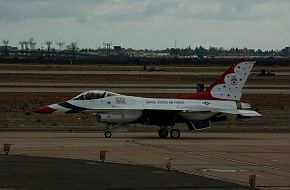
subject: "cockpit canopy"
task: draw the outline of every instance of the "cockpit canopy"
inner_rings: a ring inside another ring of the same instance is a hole
[[[116,96],[120,95],[120,94],[104,91],[98,91],[94,90],[96,91],[88,91],[81,94],[73,98],[72,100],[88,100],[99,99],[111,96]]]

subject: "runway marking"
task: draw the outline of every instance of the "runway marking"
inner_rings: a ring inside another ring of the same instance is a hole
[[[225,157],[215,156],[207,154],[197,152],[193,152],[179,149],[171,148],[163,146],[150,144],[140,143],[142,142],[137,142],[137,140],[135,140],[131,142],[142,146],[147,146],[160,149],[167,150],[175,152],[183,153],[197,156],[210,158],[223,160],[246,165],[253,166],[275,170],[281,171],[290,172],[290,169],[283,168],[279,167],[271,166],[250,162],[234,159],[227,158]],[[244,185],[248,185],[248,182],[241,181],[218,176],[208,173],[210,172],[204,173],[205,172],[192,171],[173,167],[172,169],[182,172],[191,174],[196,175],[198,175],[228,182],[232,182]],[[259,188],[267,189],[272,190],[276,190],[275,187],[281,187],[279,186],[256,186]],[[147,139],[140,139],[142,140],[138,140],[138,141],[145,140]],[[276,176],[278,174],[272,173]]]
[[[134,141],[135,144],[137,144],[145,146],[150,146],[156,148],[172,151],[189,154],[199,156],[211,158],[218,159],[226,161],[235,162],[241,164],[243,164],[253,166],[261,167],[269,169],[277,170],[281,171],[290,172],[290,169],[278,167],[266,165],[256,163],[245,161],[234,159],[219,156],[215,156],[207,154],[197,152],[193,152],[179,149],[177,149],[166,147],[161,146],[157,145],[150,145]]]
[[[224,173],[228,173],[243,172],[247,171],[249,170],[237,169],[222,169],[208,168],[203,168],[205,169],[201,169],[201,171],[210,172]]]
[[[152,173],[159,174],[167,174],[169,172],[161,171],[152,171]]]

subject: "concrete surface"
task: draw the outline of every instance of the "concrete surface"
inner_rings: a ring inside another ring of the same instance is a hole
[[[75,75],[75,74],[82,75],[207,75],[214,75],[216,76],[222,74],[222,72],[174,72],[158,71],[154,72],[142,71],[94,71],[90,70],[84,71],[78,71],[72,70],[68,71],[64,71],[44,70],[0,70],[0,74],[42,74],[46,75],[51,74],[56,74]]]
[[[11,148],[11,154],[20,154],[80,159],[95,160],[99,159],[99,151],[104,150],[109,151],[106,158],[111,162],[118,163],[148,165],[164,168],[166,158],[173,158],[172,163],[172,168],[182,172],[245,185],[248,184],[248,178],[250,174],[257,174],[256,185],[263,189],[279,189],[283,190],[290,189],[290,134],[270,133],[182,133],[181,139],[176,140],[168,139],[159,139],[155,133],[113,133],[112,139],[105,139],[102,133],[57,133],[49,132],[45,133],[31,132],[2,132],[0,135],[0,144],[9,143],[13,144]]]
[[[183,94],[192,93],[196,93],[196,89],[192,88],[144,88],[138,87],[140,88],[123,87],[125,88],[116,87],[102,88],[88,87],[80,88],[82,87],[75,88],[77,87],[5,87],[7,86],[1,87],[0,85],[0,93],[5,92],[5,93],[10,92],[20,92],[24,93],[39,92],[76,92],[80,93],[86,91],[95,89],[96,90],[101,90],[114,92],[119,93],[135,93],[154,94],[159,93],[174,94],[178,93]],[[290,89],[245,89],[241,92],[244,94],[266,94],[270,95],[277,94],[290,94]]]
[[[6,70],[0,69],[0,74],[42,74],[46,75],[51,74],[57,74],[76,75],[74,74],[83,75],[170,75],[188,75],[193,76],[191,75],[197,76],[195,75],[202,76],[207,76],[211,75],[218,76],[222,74],[223,72],[196,72],[177,71],[179,72],[171,71],[172,72],[164,71],[156,71],[152,72],[146,71],[96,71],[90,70],[84,71],[66,70],[62,71],[48,70]],[[276,77],[277,76],[289,76],[290,72],[275,72]]]
[[[117,189],[128,189],[132,190],[137,189],[200,189],[208,190],[213,189],[227,190],[232,189],[246,189],[248,188],[236,184],[184,173],[173,171],[168,172],[167,170],[148,166],[105,163],[98,162],[90,160],[82,160],[66,159],[42,157],[22,156],[0,156],[0,189],[45,189],[49,190],[64,189],[108,189],[112,190]]]
[[[80,82],[0,82],[0,87],[102,87],[106,88],[111,87],[134,88],[138,87],[139,88],[188,88],[196,88],[196,84],[182,84],[166,83],[162,84],[140,83],[111,83],[113,82],[107,83],[102,83],[96,82],[92,83],[92,82],[88,83]],[[247,84],[246,83],[245,88],[260,88],[264,89],[271,88],[271,89],[276,88],[286,89],[290,88],[290,85],[284,85],[258,84]],[[206,88],[207,87],[211,84],[204,84]]]

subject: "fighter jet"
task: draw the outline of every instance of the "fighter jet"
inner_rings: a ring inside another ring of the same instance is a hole
[[[255,62],[249,61],[235,63],[202,92],[179,96],[171,99],[155,98],[149,98],[129,96],[111,92],[98,90],[93,90],[85,92],[67,101],[46,106],[40,107],[32,112],[43,114],[66,114],[86,112],[95,114],[97,122],[106,123],[107,128],[104,134],[106,138],[112,137],[112,131],[118,127],[132,123],[139,123],[147,125],[156,125],[160,127],[158,134],[160,138],[167,138],[169,133],[171,138],[176,139],[180,138],[180,132],[175,126],[176,123],[185,123],[189,130],[203,130],[211,127],[211,122],[223,116],[231,114],[241,117],[258,117],[262,115],[252,109],[250,104],[240,102],[242,94],[242,90]]]

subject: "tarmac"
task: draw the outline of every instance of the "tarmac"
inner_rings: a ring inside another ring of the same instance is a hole
[[[113,190],[128,189],[132,190],[137,189],[152,189],[156,190],[160,189],[202,189],[206,190],[219,189],[223,190],[236,189],[248,189],[247,187],[232,183],[184,173],[152,167],[152,166],[104,163],[88,160],[67,159],[29,156],[18,156],[4,156],[0,157],[0,189],[41,189],[45,190],[58,189],[108,189]]]
[[[188,189],[200,187],[200,189],[208,188],[216,182],[203,181],[195,177],[199,176],[216,180],[220,182],[228,182],[221,188],[236,189],[228,184],[238,184],[248,187],[249,175],[256,175],[256,184],[259,189],[277,189],[286,190],[290,189],[290,133],[272,133],[182,133],[181,139],[159,139],[156,133],[121,133],[115,132],[110,140],[103,137],[103,133],[81,133],[33,132],[1,132],[0,137],[0,145],[6,143],[12,144],[11,148],[10,155],[24,155],[85,160],[86,161],[71,161],[73,163],[88,163],[89,166],[83,165],[84,169],[68,169],[73,167],[68,165],[70,162],[59,161],[64,164],[56,164],[59,170],[54,170],[50,163],[55,160],[47,160],[36,162],[39,168],[34,171],[45,171],[46,164],[51,171],[55,172],[55,176],[61,175],[66,177],[66,169],[70,175],[79,170],[80,177],[73,178],[77,183],[84,184],[83,180],[93,181],[98,174],[89,175],[89,168],[99,167],[99,164],[91,164],[99,160],[99,152],[102,150],[107,151],[107,162],[114,163],[136,165],[138,172],[130,174],[131,170],[126,168],[118,170],[123,165],[115,165],[117,169],[113,169],[113,165],[108,165],[108,171],[115,171],[113,172],[105,172],[100,183],[104,184],[113,183],[117,180],[121,181],[122,177],[126,180],[138,178],[140,175],[145,185],[135,186],[139,183],[132,183],[132,188],[138,189],[142,187],[146,189]],[[35,162],[29,163],[23,170],[23,160],[30,160],[25,157],[16,157],[11,162],[8,160],[0,165],[1,172],[10,165],[16,172],[24,170],[27,173],[21,173],[23,177],[35,176],[32,167],[28,167]],[[190,174],[192,178],[187,182],[187,177],[177,177],[180,173],[173,173],[177,176],[167,176],[161,179],[152,180],[152,184],[156,184],[156,186],[147,186],[151,180],[150,175],[144,177],[147,173],[142,171],[151,171],[151,175],[157,175],[153,171],[163,175],[165,167],[165,163],[170,157],[172,170],[186,174]],[[51,177],[51,173],[47,179],[60,181],[61,177]],[[116,182],[116,186],[109,186],[108,189],[114,189],[120,182]],[[155,167],[150,169],[143,168],[144,165]],[[44,179],[42,185],[47,185]],[[45,176],[45,172],[38,173]],[[64,184],[68,178],[64,177]],[[174,186],[165,186],[170,183]],[[33,179],[31,183],[37,183]],[[179,185],[174,184],[177,180]],[[126,188],[130,186],[119,186]],[[194,183],[195,180],[201,183]]]
[[[182,84],[166,83],[162,84],[142,83],[111,83],[113,82],[107,83],[102,83],[96,82],[92,83],[76,82],[0,82],[0,87],[62,87],[96,87],[101,88],[99,87],[106,88],[120,87],[127,88],[192,88],[190,89],[195,88],[197,87],[192,84]],[[246,83],[245,88],[251,88],[266,89],[271,88],[271,89],[275,88],[288,89],[290,88],[290,85],[284,85],[258,84],[247,84]],[[207,87],[211,84],[204,84],[206,88]]]
[[[224,72],[192,72],[180,71],[176,72],[172,71],[168,72],[169,71],[157,71],[153,72],[143,71],[95,71],[91,70],[87,71],[83,71],[67,70],[63,71],[47,70],[6,70],[0,69],[0,74],[34,74],[53,75],[58,74],[73,75],[77,75],[75,74],[82,75],[167,75],[171,75],[188,76],[186,75],[195,76],[211,76],[209,75],[218,76],[220,75]],[[290,72],[275,72],[276,77],[277,76],[289,76]]]
[[[9,92],[18,93],[31,93],[52,92],[59,93],[72,92],[79,93],[90,90],[101,90],[119,93],[123,94],[130,93],[157,94],[161,93],[172,94],[176,94],[197,93],[196,89],[192,88],[147,88],[140,87],[138,88],[124,87],[111,87],[107,88],[77,87],[5,87],[7,86],[1,87],[0,85],[0,93],[5,93]],[[290,89],[245,89],[241,92],[244,94],[264,94],[273,95],[282,94],[280,95],[286,94],[290,94]]]

